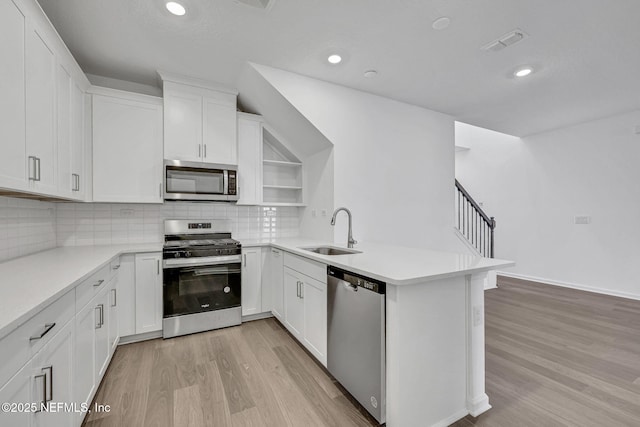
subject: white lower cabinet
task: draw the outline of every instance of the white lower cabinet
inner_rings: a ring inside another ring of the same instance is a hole
[[[32,362],[29,361],[0,389],[0,402],[13,404],[28,403],[32,402],[31,398],[32,378]],[[20,411],[14,412],[3,412],[1,415],[1,425],[12,426],[30,426],[32,414],[28,412]]]
[[[135,335],[136,331],[136,302],[135,295],[136,291],[135,286],[135,255],[130,254],[120,256],[120,261],[118,269],[118,281],[116,287],[116,299],[118,323],[118,333],[120,337]]]
[[[262,285],[261,281],[262,261],[262,249],[259,247],[242,248],[241,285],[241,292],[242,316],[257,314],[262,312]]]
[[[94,305],[96,312],[97,320],[95,334],[95,339],[94,343],[95,347],[95,363],[94,367],[95,371],[95,377],[99,379],[105,373],[109,360],[111,346],[109,342],[109,313],[108,308],[109,302],[108,293],[109,285],[107,285],[96,299]]]
[[[163,287],[162,272],[162,253],[144,253],[135,255],[135,302],[136,334],[155,332],[162,330],[162,319],[163,315],[162,296]]]
[[[48,403],[62,403],[70,404],[73,398],[74,342],[74,324],[71,320],[34,358],[32,366],[33,378],[32,384],[33,402],[39,402],[43,400]],[[34,414],[33,426],[67,427],[73,425],[75,414],[72,410],[63,407],[53,406],[50,411],[38,412]]]
[[[284,266],[284,322],[289,331],[326,367],[327,315],[327,288],[326,284],[289,268]]]

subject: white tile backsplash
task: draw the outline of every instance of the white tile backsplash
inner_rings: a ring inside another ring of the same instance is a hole
[[[34,200],[12,198],[0,196],[0,262],[20,256],[29,254],[56,247],[56,204]]]
[[[271,207],[239,206],[221,203],[181,202],[168,202],[162,205],[134,204],[100,204],[66,203],[57,205],[57,246],[71,246],[104,244],[163,242],[163,219],[230,219],[233,237],[241,239],[251,239],[285,237],[297,237],[299,230],[298,207]]]
[[[70,203],[56,203],[0,196],[0,262],[59,246],[74,246],[131,243],[148,243],[163,242],[163,219],[230,219],[233,236],[240,239],[254,239],[298,236],[299,229],[298,207],[273,207],[237,206],[232,204],[218,203],[169,202],[162,205],[136,204]]]

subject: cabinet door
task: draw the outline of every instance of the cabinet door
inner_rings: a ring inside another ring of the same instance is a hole
[[[203,103],[204,107],[203,142],[204,147],[203,154],[203,162],[221,164],[237,164],[237,115],[235,106],[224,105],[213,99],[205,97]]]
[[[96,324],[95,339],[95,374],[96,382],[98,385],[107,368],[110,353],[109,334],[109,295],[108,291],[109,287],[108,285],[99,295],[96,299],[94,304],[94,308],[98,317],[98,323]]]
[[[326,366],[327,326],[327,288],[326,284],[310,278],[304,278],[304,283],[302,295],[302,299],[304,304],[304,345]]]
[[[238,122],[238,188],[239,197],[238,204],[253,205],[259,205],[262,200],[262,123],[258,121],[239,117]]]
[[[95,202],[161,203],[163,199],[162,188],[163,159],[162,148],[162,105],[93,94],[93,198]]]
[[[95,372],[95,338],[100,318],[100,314],[93,303],[90,303],[76,314],[76,337],[75,350],[76,358],[74,364],[74,400],[79,405],[83,403],[89,404],[95,390],[96,383]]]
[[[84,149],[85,143],[84,113],[85,105],[84,101],[85,97],[84,91],[74,82],[72,82],[71,91],[71,166],[72,181],[75,179],[74,198],[84,200],[86,181],[84,162],[85,153]]]
[[[108,314],[109,348],[109,354],[111,355],[115,352],[119,339],[119,334],[118,295],[117,291],[119,279],[118,275],[112,279],[112,283],[109,287],[108,294],[108,301],[109,303],[108,308],[109,316]]]
[[[272,299],[272,312],[279,320],[284,321],[284,279],[283,254],[281,250],[273,248],[270,248],[270,255],[269,265],[270,275],[270,280]]]
[[[254,248],[242,249],[241,295],[242,307],[242,316],[256,314],[262,312],[261,279],[261,247]]]
[[[58,64],[56,73],[57,89],[57,153],[58,157],[57,161],[58,175],[58,195],[65,197],[72,197],[75,186],[75,181],[72,176],[71,165],[72,160],[71,152],[72,148],[71,133],[71,92],[72,82],[71,75],[62,64]]]
[[[0,37],[2,41],[0,45],[0,78],[2,82],[2,94],[0,98],[0,116],[2,121],[0,127],[0,187],[19,190],[27,188],[27,160],[25,152],[25,56],[25,17],[17,6],[10,0],[0,2]]]
[[[285,266],[284,271],[284,303],[285,323],[289,330],[297,339],[301,341],[304,335],[304,308],[303,301],[301,297],[301,288],[303,284],[298,274]]]
[[[135,282],[135,255],[122,255],[120,261],[120,265],[118,269],[118,278],[116,296],[116,301],[118,308],[118,322],[119,336],[122,337],[133,335],[136,333]]]
[[[164,154],[166,159],[172,160],[195,161],[197,162],[202,161],[203,156],[202,135],[202,96],[185,93],[178,93],[171,91],[167,91],[164,95],[164,106],[165,110],[164,121]]]
[[[27,160],[27,167],[32,178],[30,182],[30,189],[39,193],[56,194],[56,168],[57,162],[55,124],[55,83],[56,63],[53,51],[38,30],[27,22],[25,59],[26,107],[26,153],[33,158]]]
[[[72,320],[42,349],[34,359],[33,367],[35,375],[44,375],[46,379],[46,387],[43,391],[43,381],[39,378],[34,378],[33,391],[35,397],[45,393],[48,402],[62,402],[67,403],[72,402],[73,390],[74,351],[74,325]],[[73,425],[75,414],[71,411],[41,412],[35,413],[33,426],[64,427]]]
[[[136,254],[135,261],[135,285],[136,291],[135,295],[136,307],[136,333],[138,334],[162,330],[162,317],[163,313],[162,302],[162,254],[158,253],[148,253],[146,254]]]
[[[5,403],[38,403],[37,399],[41,399],[42,393],[37,396],[31,396],[32,382],[32,362],[30,361],[0,389],[0,402]],[[32,425],[32,414],[28,412],[3,412],[0,416],[0,425],[7,426],[13,426],[28,427]]]

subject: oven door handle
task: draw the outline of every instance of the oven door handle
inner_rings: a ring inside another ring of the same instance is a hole
[[[234,255],[230,256],[202,257],[183,259],[169,259],[163,260],[163,268],[168,269],[188,267],[223,265],[228,264],[241,263],[241,255]]]
[[[241,273],[240,269],[215,268],[204,268],[202,269],[198,269],[192,272],[194,276],[217,275],[221,275],[234,274]]]

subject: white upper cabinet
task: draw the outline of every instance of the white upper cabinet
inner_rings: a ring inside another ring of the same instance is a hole
[[[57,188],[57,150],[56,125],[55,121],[56,115],[55,89],[56,59],[53,49],[39,28],[27,22],[25,59],[26,67],[26,142],[27,166],[29,181],[29,189],[36,192],[51,194],[56,194]]]
[[[230,164],[232,165],[237,164],[237,131],[236,114],[235,95],[232,104],[224,97],[204,97],[203,102],[204,107],[203,140],[204,149],[203,151],[204,161],[210,163]]]
[[[24,55],[25,17],[21,11],[11,0],[0,2],[0,55],[0,79],[2,83],[2,94],[0,98],[0,187],[19,190],[25,190],[27,185],[26,168],[25,139],[25,110]]]
[[[77,190],[79,179],[72,174],[84,173],[84,161],[82,154],[75,156],[77,145],[82,146],[85,139],[83,134],[73,130],[82,127],[83,110],[74,108],[74,90],[82,93],[90,84],[36,1],[30,0],[21,1],[5,0],[0,3],[0,55],[2,59],[0,66],[1,89],[0,107],[0,189],[68,199],[82,199],[82,193]]]
[[[237,91],[211,83],[161,72],[160,75],[163,80],[164,116],[164,136],[165,158],[169,160],[177,160],[218,164],[237,164],[237,130],[236,113]]]
[[[203,152],[202,141],[202,96],[165,89],[164,96],[164,109],[165,113],[164,118],[165,122],[164,131],[165,158],[172,160],[192,161],[197,162],[202,161]]]
[[[93,201],[99,202],[161,203],[163,199],[162,183],[163,163],[162,120],[162,100],[158,98],[102,88],[92,88],[93,98],[92,107],[93,167]]]
[[[261,116],[243,113],[238,113],[238,169],[239,197],[238,204],[251,205],[259,205],[262,201],[262,125],[263,121]]]

